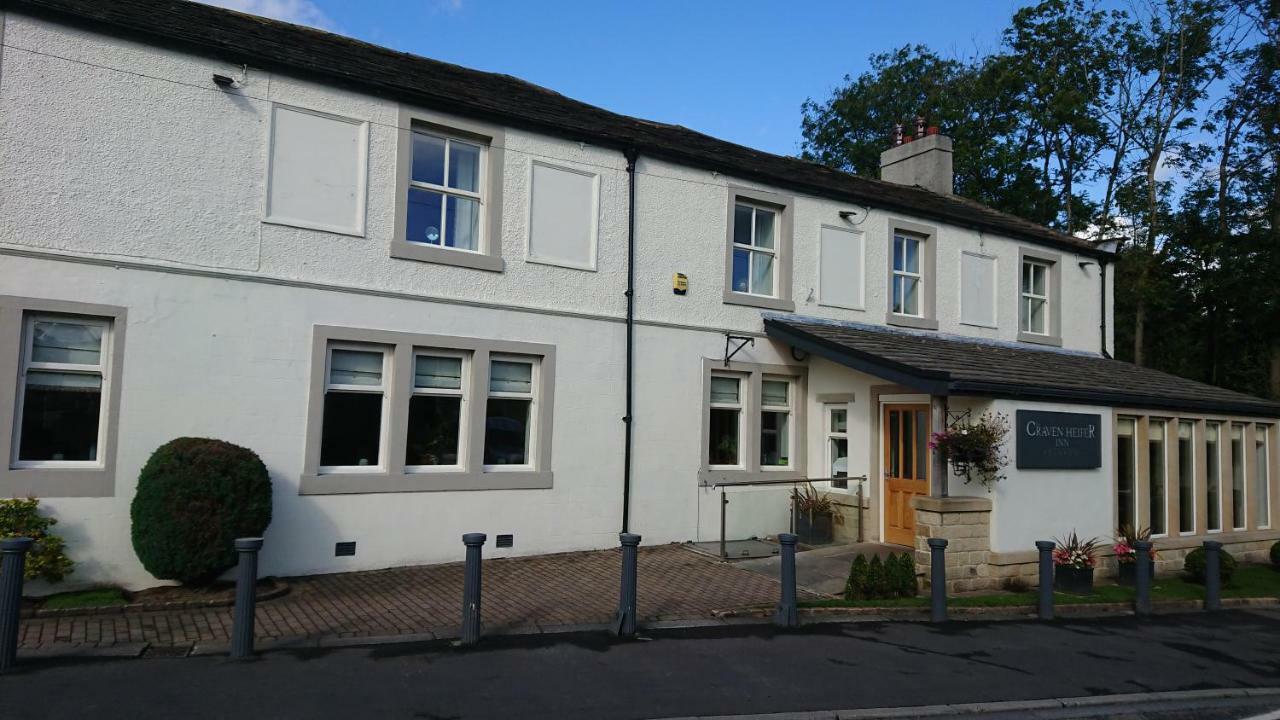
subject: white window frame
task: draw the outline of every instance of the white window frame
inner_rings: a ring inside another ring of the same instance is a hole
[[[465,467],[465,460],[468,449],[471,405],[468,393],[472,368],[471,353],[457,350],[422,347],[415,347],[411,356],[411,368],[406,372],[410,399],[417,396],[432,397],[460,397],[459,410],[459,432],[457,452],[458,462],[450,465],[410,465],[406,463],[403,470],[407,473],[456,472]],[[416,386],[416,364],[418,356],[457,358],[461,360],[460,385],[459,389],[435,388],[420,388]],[[409,426],[406,422],[406,433]]]
[[[99,469],[104,467],[104,450],[107,439],[107,429],[111,375],[109,368],[112,351],[112,320],[98,317],[47,313],[29,313],[24,315],[22,347],[19,377],[16,389],[16,403],[13,430],[10,469],[87,468]],[[21,436],[28,371],[96,375],[101,379],[96,459],[89,461],[21,460]],[[101,327],[103,331],[98,365],[33,361],[34,328],[37,322],[57,322]]]
[[[482,464],[482,471],[488,473],[517,472],[526,472],[536,468],[538,463],[537,450],[539,446],[539,395],[541,358],[534,356],[495,353],[490,355],[489,361],[490,375],[484,379],[485,397],[486,403],[484,420],[487,426],[487,399],[529,399],[528,425],[525,440],[526,464],[497,465]],[[498,361],[525,363],[531,365],[531,384],[529,393],[491,391],[490,386],[493,363]],[[486,439],[483,433],[480,438],[482,455]]]
[[[378,462],[374,465],[320,465],[316,471],[320,474],[346,474],[381,473],[386,471],[389,454],[390,396],[388,378],[391,372],[391,348],[371,343],[333,341],[329,343],[325,354],[324,383],[323,391],[325,402],[330,391],[349,393],[380,394],[382,399],[380,417]],[[380,386],[365,385],[335,384],[331,382],[332,356],[334,350],[343,350],[380,353],[382,360],[382,370]],[[321,427],[321,439],[325,430]]]
[[[824,469],[827,475],[834,479],[827,484],[830,491],[848,493],[852,491],[848,483],[850,473],[848,468],[849,456],[849,403],[844,402],[824,403],[823,407],[824,433]],[[836,486],[832,469],[834,459],[831,452],[832,440],[845,439],[846,452],[845,487]],[[839,432],[832,429],[833,423],[833,416],[835,412],[843,412],[845,416],[845,432]]]
[[[785,412],[787,416],[787,465],[760,465],[761,472],[787,472],[794,471],[796,465],[795,458],[795,453],[799,451],[795,444],[796,440],[795,421],[795,398],[796,384],[793,377],[764,374],[761,378],[761,393],[758,405],[758,421],[757,428],[761,443],[763,439],[763,414],[767,412]],[[787,390],[787,403],[783,405],[766,405],[762,386],[766,382],[781,382],[786,384]],[[758,445],[756,453],[760,454]]]
[[[734,379],[738,384],[738,399],[736,403],[717,402],[713,398],[709,402],[708,419],[712,410],[733,410],[738,414],[737,433],[737,452],[738,464],[708,464],[708,468],[712,470],[740,470],[746,468],[746,446],[744,442],[744,435],[746,431],[746,395],[749,388],[749,376],[738,373],[726,372],[711,372],[711,378],[721,377]]]
[[[1051,327],[1052,315],[1052,264],[1038,259],[1027,257],[1022,259],[1022,265],[1019,278],[1020,296],[1020,331],[1027,334],[1045,337],[1050,337],[1054,331]],[[1042,331],[1034,330],[1030,326],[1032,316],[1031,307],[1035,301],[1043,302],[1043,321],[1044,327]],[[1033,292],[1035,275],[1037,270],[1043,273],[1044,295],[1037,294]],[[1026,285],[1028,268],[1031,268],[1031,290]]]
[[[735,238],[731,238],[732,252],[742,249],[748,252],[748,268],[747,273],[748,291],[732,289],[732,278],[730,278],[731,291],[737,294],[760,298],[779,299],[780,274],[783,270],[781,264],[781,222],[782,210],[739,198],[734,201],[735,215],[738,206],[751,208],[750,235],[750,245],[745,245],[737,242]],[[769,293],[753,292],[752,285],[757,254],[763,254],[772,258],[771,287]],[[771,249],[756,245],[756,216],[761,211],[767,212],[773,215],[773,225],[774,245]]]
[[[925,318],[925,278],[924,273],[925,267],[924,250],[927,239],[908,232],[894,230],[890,250],[891,276],[889,291],[891,297],[889,303],[890,311],[892,315],[910,318]],[[917,289],[917,313],[906,313],[906,279],[915,279]],[[916,257],[919,270],[915,272],[906,271],[907,242],[914,242],[917,247]],[[903,242],[902,269],[894,261],[893,246],[900,238]],[[901,284],[902,292],[895,290],[896,280],[899,276],[905,279]],[[901,311],[894,308],[901,307]]]
[[[1272,450],[1270,440],[1270,425],[1258,423],[1254,425],[1254,438],[1255,470],[1254,481],[1260,489],[1265,487],[1267,491],[1266,503],[1258,507],[1265,507],[1267,512],[1266,523],[1262,523],[1262,518],[1256,516],[1256,527],[1260,530],[1270,529],[1272,525],[1272,506],[1274,502],[1270,486],[1271,480],[1271,457]],[[1259,456],[1259,445],[1262,450]]]
[[[488,161],[489,145],[477,139],[461,135],[456,135],[434,128],[414,127],[408,131],[414,135],[423,135],[445,141],[442,185],[415,180],[413,176],[413,143],[410,137],[409,166],[407,173],[408,186],[404,200],[408,208],[408,193],[415,189],[443,194],[440,230],[440,243],[436,244],[414,240],[404,237],[400,239],[412,244],[477,255],[488,254],[487,213],[485,194],[488,181]],[[476,234],[477,248],[471,249],[448,246],[444,243],[447,230],[447,198],[450,196],[474,200],[478,205]],[[469,191],[447,186],[449,176],[450,148],[454,142],[479,147],[476,191]]]
[[[1164,518],[1164,532],[1151,534],[1153,538],[1165,538],[1169,536],[1170,520],[1168,509],[1169,503],[1170,484],[1168,455],[1170,448],[1170,425],[1176,422],[1162,418],[1157,419],[1148,419],[1148,430],[1146,440],[1146,452],[1148,460],[1147,486],[1148,490],[1148,507],[1150,507],[1150,501],[1153,473],[1150,464],[1150,448],[1152,441],[1151,426],[1158,424],[1162,426],[1161,450],[1159,458],[1164,487],[1163,502],[1161,508]],[[1151,518],[1148,518],[1148,528],[1151,528]]]
[[[1197,534],[1196,528],[1198,505],[1198,490],[1196,481],[1198,457],[1197,436],[1197,422],[1193,420],[1177,419],[1178,431],[1177,440],[1179,444],[1178,448],[1179,468],[1178,487],[1180,511],[1179,524],[1179,536],[1188,536]],[[1181,459],[1181,429],[1184,424],[1190,427],[1191,432],[1188,440],[1190,448],[1191,496],[1191,512],[1192,526],[1190,530],[1186,530],[1182,527],[1181,518],[1181,506],[1182,502],[1181,491],[1181,474],[1183,470]]]

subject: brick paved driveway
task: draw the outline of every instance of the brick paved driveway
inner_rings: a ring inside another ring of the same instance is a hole
[[[462,563],[290,578],[291,593],[258,605],[256,629],[260,640],[342,638],[429,634],[439,637],[456,637],[461,619]],[[617,550],[486,560],[483,566],[483,618],[486,631],[610,622],[616,609],[621,553]],[[774,578],[735,568],[676,545],[641,548],[639,552],[639,613],[642,621],[705,618],[714,610],[774,604],[780,588]],[[231,608],[207,608],[174,611],[32,618],[22,621],[21,647],[30,650],[141,643],[157,646],[221,645],[229,643]]]

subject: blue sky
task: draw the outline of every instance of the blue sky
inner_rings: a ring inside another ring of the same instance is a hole
[[[718,137],[784,155],[799,151],[801,104],[808,98],[825,99],[846,74],[855,75],[866,69],[869,55],[911,43],[925,44],[944,54],[963,56],[995,49],[1013,11],[1028,3],[1017,0],[917,0],[905,3],[860,0],[800,2],[713,2],[709,0],[622,2],[579,0],[552,3],[483,0],[207,0],[215,4],[318,27],[393,48],[488,71],[508,73],[584,101],[630,115],[684,125]]]

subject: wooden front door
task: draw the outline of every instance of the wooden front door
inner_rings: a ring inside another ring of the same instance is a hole
[[[915,495],[928,495],[930,464],[928,442],[930,423],[928,405],[885,405],[882,418],[884,489],[884,542],[913,547],[915,531],[914,511],[911,500]]]

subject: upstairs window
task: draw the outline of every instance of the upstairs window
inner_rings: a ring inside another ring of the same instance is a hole
[[[16,423],[17,429],[15,467],[96,465],[99,461],[103,434],[104,389],[111,324],[106,319],[35,315],[26,317]]]
[[[893,241],[891,304],[893,314],[915,317],[923,317],[922,302],[922,291],[923,275],[921,257],[924,240],[918,236],[902,233],[895,233]]]
[[[483,196],[482,170],[487,149],[479,143],[414,129],[412,133],[412,162],[408,194],[407,241],[471,252],[480,252]]]
[[[1031,260],[1024,260],[1022,265],[1021,286],[1021,332],[1049,336],[1049,286],[1050,266],[1042,262]]]
[[[735,207],[735,218],[733,232],[733,259],[732,290],[737,292],[776,298],[775,267],[778,252],[777,243],[777,211],[746,204],[738,203]]]

